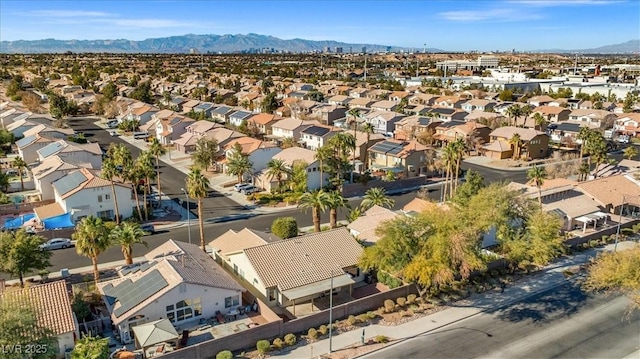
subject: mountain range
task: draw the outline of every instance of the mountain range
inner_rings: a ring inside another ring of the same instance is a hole
[[[292,52],[296,53],[322,51],[328,48],[333,52],[340,47],[344,53],[355,52],[361,52],[363,48],[370,52],[411,50],[403,47],[372,44],[353,44],[329,40],[321,41],[315,41],[297,38],[286,40],[271,36],[249,33],[250,34],[202,35],[191,34],[159,38],[151,38],[139,41],[123,39],[109,40],[60,40],[54,39],[32,40],[0,41],[0,53],[62,53],[70,51],[80,53],[86,52],[99,53],[189,53],[193,48],[199,53],[223,53],[258,52],[262,49],[272,49],[278,52]],[[563,49],[540,50],[536,52],[562,53],[640,53],[640,40],[632,40],[624,43],[603,46],[590,49],[569,50]],[[427,48],[427,52],[447,52],[446,50]]]

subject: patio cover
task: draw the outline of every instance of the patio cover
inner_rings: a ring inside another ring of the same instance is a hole
[[[173,325],[169,319],[162,319],[157,321],[146,323],[132,328],[136,339],[141,348],[145,348],[160,343],[168,341],[175,341],[179,336]]]
[[[575,219],[577,221],[585,223],[589,223],[600,219],[607,218],[609,215],[605,213],[601,212],[595,212],[582,216],[581,216]]]
[[[19,229],[20,228],[27,222],[35,217],[35,214],[29,213],[31,214],[25,214],[20,216],[16,218],[6,220],[4,225],[3,228],[7,230]]]
[[[64,214],[48,218],[42,220],[45,229],[71,228],[75,226],[71,219],[71,213],[64,213]]]
[[[319,282],[313,283],[283,291],[282,290],[282,294],[290,300],[294,300],[310,296],[314,294],[321,293],[331,290],[331,278],[327,279]],[[349,274],[344,274],[333,278],[333,288],[337,288],[356,283]]]

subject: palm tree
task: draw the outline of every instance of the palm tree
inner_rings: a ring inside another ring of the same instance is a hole
[[[298,207],[304,209],[305,211],[310,208],[312,209],[312,216],[314,227],[315,232],[321,232],[321,214],[329,205],[329,195],[321,189],[319,190],[315,190],[311,192],[305,192],[300,198]]]
[[[376,205],[389,208],[394,207],[395,201],[391,199],[386,196],[386,190],[383,188],[374,187],[376,188],[371,188],[365,192],[365,196],[360,206],[364,212],[365,211]]]
[[[532,108],[527,104],[520,106],[520,115],[524,117],[523,126],[523,128],[526,123],[526,120],[528,116],[532,113]]]
[[[452,184],[450,184],[450,177],[453,178],[453,165],[455,162],[455,154],[454,150],[451,146],[447,145],[443,150],[441,156],[441,165],[444,170],[445,174],[445,179],[443,189],[442,197],[444,202],[448,198],[447,193],[448,187],[450,192],[452,192],[451,188]]]
[[[579,181],[583,181],[587,179],[591,171],[590,168],[589,164],[585,162],[584,162],[582,163],[581,163],[578,169],[579,175]]]
[[[462,160],[464,155],[466,151],[466,147],[463,139],[458,139],[451,143],[452,151],[454,155],[455,163],[455,171],[453,177],[453,185],[452,190],[453,188],[452,195],[453,195],[457,189],[459,177],[461,160]]]
[[[327,145],[325,145],[317,149],[315,156],[315,158],[319,161],[320,187],[324,187],[324,169],[327,163],[327,161],[333,154],[333,149]]]
[[[633,158],[638,156],[638,151],[635,146],[630,146],[626,148],[625,148],[623,152],[624,152],[624,157],[629,160],[632,160]]]
[[[115,182],[114,180],[118,173],[116,166],[112,157],[108,156],[103,160],[101,173],[102,177],[110,181],[112,194],[114,201],[115,218],[116,224],[120,224],[120,218],[118,202],[116,193],[115,188]]]
[[[271,159],[267,164],[267,168],[266,175],[271,179],[276,178],[278,185],[278,190],[282,192],[282,183],[283,175],[287,174],[288,176],[291,172],[290,170],[284,161],[280,159]]]
[[[234,148],[234,150],[229,157],[227,163],[227,171],[229,174],[237,176],[238,183],[242,183],[244,175],[252,170],[253,164],[249,159],[248,155],[241,152],[241,147],[239,148]]]
[[[151,155],[155,157],[156,174],[156,178],[158,190],[160,200],[162,195],[161,186],[160,171],[159,162],[159,158],[166,153],[166,149],[155,136],[151,141],[149,145],[149,149],[148,150]]]
[[[517,126],[517,122],[518,118],[522,115],[522,109],[519,104],[514,104],[506,109],[506,112],[509,117],[513,119],[513,126]]]
[[[586,148],[587,150],[588,141],[592,136],[592,132],[590,128],[586,127],[581,127],[578,134],[576,138],[581,141],[580,148],[580,156],[581,162],[584,155]]]
[[[281,146],[281,148],[285,149],[287,148],[296,147],[297,145],[297,144],[296,140],[292,137],[284,137],[286,138],[282,139]]]
[[[109,236],[113,244],[114,243],[119,244],[127,265],[133,264],[133,245],[139,243],[147,246],[147,243],[141,239],[145,234],[141,227],[137,222],[126,221],[119,225],[118,225],[110,231]]]
[[[196,141],[195,147],[195,151],[191,155],[192,161],[194,165],[201,168],[205,171],[213,164],[216,156],[215,155],[218,150],[218,144],[216,140],[203,137]]]
[[[76,249],[77,253],[90,258],[92,262],[95,281],[96,285],[99,279],[98,260],[98,256],[101,254],[111,246],[111,242],[104,223],[100,218],[93,216],[89,216],[82,219],[79,224],[76,225],[76,229],[72,236],[72,237],[76,242]]]
[[[512,145],[513,149],[513,159],[519,159],[520,157],[520,148],[522,144],[521,136],[517,133],[514,133],[510,140],[509,139],[509,144]]]
[[[547,172],[543,167],[539,167],[535,165],[527,171],[527,176],[529,180],[533,180],[538,191],[538,201],[542,211],[541,191],[541,187],[544,183],[544,181],[547,177]]]
[[[22,157],[18,156],[17,156],[12,163],[13,168],[15,168],[18,172],[18,174],[20,178],[21,187],[21,191],[24,191],[23,174],[23,170],[27,169],[27,164],[23,159]]]
[[[370,123],[368,122],[362,125],[362,131],[366,134],[366,138],[365,149],[363,160],[364,164],[364,170],[366,171],[368,168],[368,150],[371,133],[372,135],[375,131],[375,127]]]
[[[328,193],[328,207],[330,210],[330,228],[337,228],[337,215],[338,211],[342,208],[349,208],[348,202],[346,198],[338,191],[332,191]]]
[[[149,151],[144,151],[136,158],[134,166],[135,166],[134,172],[139,176],[138,179],[144,179],[143,194],[143,202],[145,219],[148,220],[148,208],[147,195],[150,191],[150,185],[151,179],[156,173],[153,167],[153,156]]]
[[[203,251],[206,251],[204,238],[203,217],[203,200],[207,195],[207,191],[210,186],[210,182],[198,167],[191,169],[186,179],[186,188],[190,198],[197,198],[198,208],[198,215],[200,235],[200,244]]]
[[[336,186],[342,186],[343,173],[344,165],[348,158],[349,151],[355,148],[356,140],[354,136],[346,132],[339,132],[332,137],[327,143],[333,150],[334,154],[334,158],[338,161],[336,172]]]
[[[353,165],[355,168],[355,162],[356,158],[355,157],[357,142],[357,134],[358,122],[358,118],[360,118],[360,110],[357,108],[353,108],[348,111],[348,114],[352,116],[353,120],[352,119],[353,129],[353,154],[352,152],[353,160]],[[352,167],[351,176],[351,180],[349,181],[353,182],[353,171],[356,169]]]
[[[546,119],[541,113],[537,112],[533,114],[533,116],[535,127],[541,131],[546,123],[547,122]]]

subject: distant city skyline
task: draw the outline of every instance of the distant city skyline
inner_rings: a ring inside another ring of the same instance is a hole
[[[364,43],[397,46],[421,50],[424,46],[451,51],[510,51],[533,51],[543,49],[584,49],[619,43],[640,38],[640,0],[505,0],[483,1],[293,1],[38,1],[3,0],[0,4],[0,41],[49,39],[71,40],[122,39],[136,40],[190,34],[240,34],[255,33],[287,39],[332,40],[349,43]]]

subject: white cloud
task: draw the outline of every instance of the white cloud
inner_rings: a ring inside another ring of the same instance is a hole
[[[500,9],[472,10],[451,11],[438,13],[441,17],[449,21],[468,22],[493,21],[511,22],[516,21],[523,21],[540,19],[541,15],[527,11],[523,11],[515,9],[504,8]]]
[[[45,17],[62,18],[85,17],[106,17],[114,15],[109,13],[104,12],[94,11],[72,10],[35,10],[24,14],[28,16]]]

